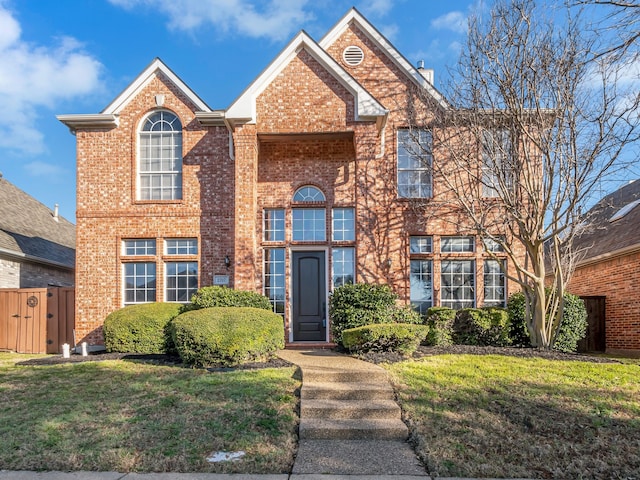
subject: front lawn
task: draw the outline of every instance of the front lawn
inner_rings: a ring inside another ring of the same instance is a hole
[[[436,355],[420,359],[384,365],[391,373],[399,393],[399,401],[414,431],[418,454],[427,466],[428,473],[434,476],[540,478],[636,479],[640,470],[640,365],[636,362],[625,364],[612,364],[527,358],[499,355]]]
[[[294,367],[219,372],[120,360],[41,366],[22,366],[14,364],[31,357],[0,352],[0,470],[72,470],[158,472],[289,473],[296,445],[297,407],[296,391],[300,383],[293,378]],[[211,464],[205,458],[215,451],[246,451],[246,456],[239,461]]]

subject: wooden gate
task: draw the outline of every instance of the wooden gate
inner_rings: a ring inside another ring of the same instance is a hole
[[[74,314],[74,288],[42,288],[40,289],[0,289],[0,350],[8,350],[20,353],[61,353],[63,343],[73,344]]]
[[[580,298],[584,301],[587,312],[587,318],[588,324],[586,336],[578,344],[578,352],[604,352],[606,348],[605,319],[605,296],[585,296]]]

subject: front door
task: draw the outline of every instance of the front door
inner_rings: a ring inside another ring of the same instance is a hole
[[[292,251],[293,267],[293,319],[293,341],[326,341],[326,288],[325,251]]]

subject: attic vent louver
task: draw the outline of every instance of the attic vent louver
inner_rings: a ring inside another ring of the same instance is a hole
[[[360,47],[352,45],[347,47],[343,52],[343,59],[346,64],[350,66],[357,66],[363,61],[364,57],[364,52]]]

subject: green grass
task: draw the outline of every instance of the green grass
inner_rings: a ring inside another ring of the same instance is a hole
[[[297,408],[296,390],[300,383],[293,378],[294,368],[214,372],[119,360],[76,363],[48,366],[19,366],[14,363],[32,357],[0,353],[0,470],[72,470],[156,472],[285,473],[290,471],[296,444]],[[218,451],[246,451],[246,456],[240,461],[211,464],[206,461],[208,454]]]
[[[413,428],[418,453],[431,475],[470,477],[585,478],[601,479],[636,478],[640,469],[640,366],[634,362],[627,364],[603,364],[575,361],[554,361],[537,358],[521,358],[493,355],[439,355],[385,366],[394,377],[403,411]]]

